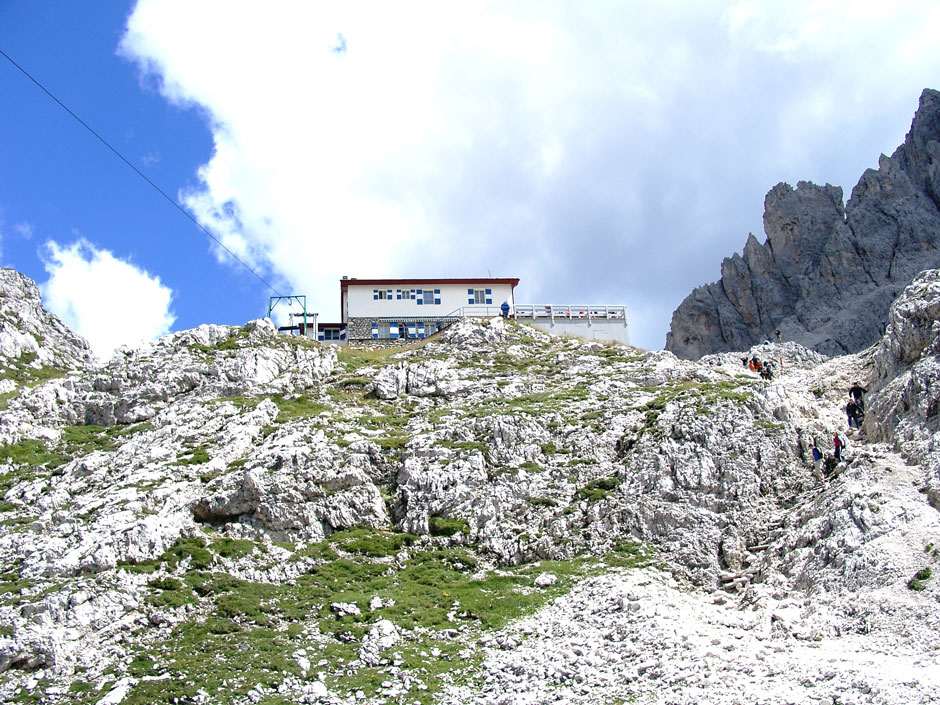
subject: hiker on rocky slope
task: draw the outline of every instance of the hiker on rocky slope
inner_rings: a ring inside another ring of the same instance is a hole
[[[822,466],[823,455],[814,440],[811,451],[813,459],[813,470],[815,478],[819,481],[823,481]]]
[[[856,429],[860,429],[861,408],[854,398],[851,398],[845,408],[848,418],[849,429],[853,428],[853,422]]]
[[[846,447],[846,443],[843,437],[837,432],[836,432],[833,439],[834,443],[834,456],[837,461],[841,462],[843,459],[843,453]]]
[[[864,411],[864,396],[868,390],[864,388],[856,381],[850,389],[849,393],[856,403],[861,411]]]

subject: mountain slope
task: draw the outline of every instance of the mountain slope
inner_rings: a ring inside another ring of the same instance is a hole
[[[738,354],[685,363],[673,355],[554,337],[501,319],[460,322],[424,343],[397,351],[338,349],[278,334],[267,320],[240,327],[202,326],[119,355],[106,365],[18,389],[0,416],[0,566],[0,697],[49,702],[553,702],[609,702],[637,696],[660,702],[729,702],[746,692],[749,702],[778,702],[782,692],[902,704],[929,696],[937,686],[938,580],[927,578],[908,590],[913,573],[937,563],[938,513],[910,482],[927,483],[928,465],[908,467],[893,450],[890,430],[875,444],[852,439],[852,457],[825,486],[812,479],[809,445],[842,425],[840,406],[850,379],[876,380],[866,432],[873,440],[894,386],[931,358],[932,342],[890,359],[874,351],[830,361],[793,343],[758,347],[753,354],[783,360],[783,374],[769,383],[741,366]],[[932,287],[918,286],[896,306],[921,327],[890,325],[886,351],[898,340],[934,341]],[[891,649],[910,678],[865,664]],[[827,666],[807,664],[818,642],[833,656]],[[740,688],[732,691],[708,675],[720,665]],[[901,416],[927,438],[932,428],[913,413]]]

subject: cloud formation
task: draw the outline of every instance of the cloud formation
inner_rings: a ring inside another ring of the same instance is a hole
[[[116,257],[108,250],[99,249],[85,239],[79,239],[66,247],[52,241],[46,242],[41,253],[49,279],[40,285],[45,308],[60,317],[68,326],[87,339],[95,353],[101,360],[108,360],[117,346],[139,344],[168,333],[175,319],[171,311],[172,291],[161,283],[159,278]]]
[[[720,258],[742,248],[749,230],[760,234],[763,196],[778,181],[814,180],[843,186],[847,194],[863,171],[901,142],[922,90],[940,74],[940,48],[927,29],[940,25],[936,2],[802,1],[772,6],[754,1],[693,3],[634,2],[412,3],[271,3],[264,6],[245,0],[138,0],[119,50],[157,81],[168,101],[205,110],[214,136],[214,153],[199,173],[201,187],[182,195],[188,208],[236,254],[273,278],[282,293],[306,294],[323,321],[338,318],[338,279],[343,274],[357,277],[520,276],[519,300],[552,303],[627,303],[636,344],[661,348],[672,310],[693,287],[718,278]],[[218,247],[219,262],[234,262]]]

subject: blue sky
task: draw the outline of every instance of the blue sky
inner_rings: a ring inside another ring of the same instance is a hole
[[[719,278],[721,258],[742,249],[749,231],[762,236],[763,197],[778,181],[839,184],[847,199],[860,174],[902,142],[924,87],[940,87],[940,11],[935,2],[793,2],[782,8],[756,2],[623,2],[337,3],[154,0],[77,2],[12,0],[0,4],[0,46],[281,292],[304,294],[324,321],[338,318],[338,277],[518,276],[520,303],[626,303],[636,345],[662,348],[671,312],[694,287]],[[47,306],[89,339],[104,358],[115,345],[205,323],[240,324],[265,312],[269,290],[230,258],[5,60],[0,61],[0,261],[40,282]]]

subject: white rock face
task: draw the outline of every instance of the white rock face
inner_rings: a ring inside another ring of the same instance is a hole
[[[0,268],[0,365],[5,367],[26,355],[33,358],[29,365],[37,369],[44,366],[65,370],[72,369],[83,369],[95,363],[95,359],[87,342],[69,329],[62,321],[42,308],[40,294],[35,282],[12,269]]]
[[[384,618],[374,623],[362,643],[359,653],[359,661],[366,666],[380,666],[384,661],[381,652],[394,646],[400,641],[399,631],[393,622]]]
[[[940,321],[940,270],[928,270],[918,275],[891,308],[886,334],[873,353],[874,380],[864,427],[870,439],[890,441],[909,461],[925,467],[924,489],[932,505],[940,510],[940,452],[938,448],[940,421]]]

